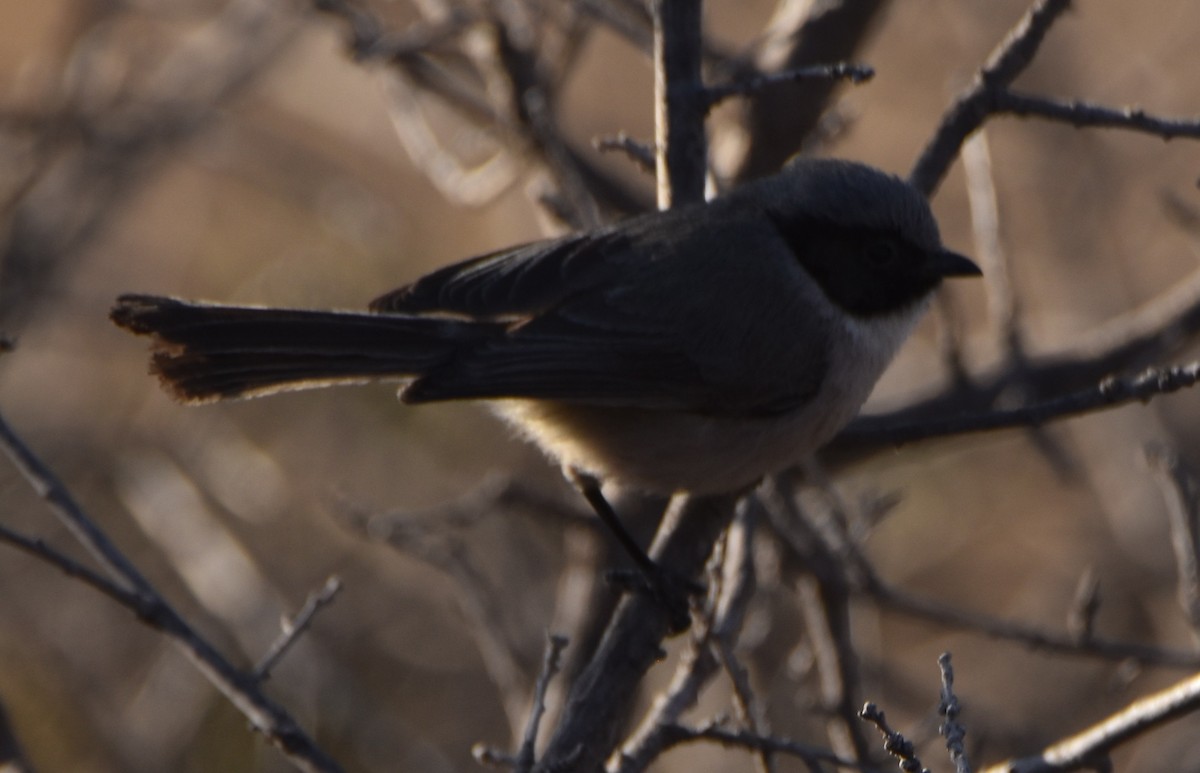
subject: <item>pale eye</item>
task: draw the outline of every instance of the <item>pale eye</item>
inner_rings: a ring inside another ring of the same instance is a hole
[[[867,260],[873,265],[882,267],[894,264],[897,260],[899,255],[899,247],[892,241],[884,239],[879,239],[870,243],[866,246],[865,253]]]

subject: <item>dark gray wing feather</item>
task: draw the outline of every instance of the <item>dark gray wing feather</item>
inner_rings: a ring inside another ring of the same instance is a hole
[[[787,411],[807,401],[818,387],[825,364],[821,349],[805,353],[813,371],[799,378],[762,371],[761,357],[742,359],[751,349],[741,343],[745,337],[763,334],[750,326],[793,303],[772,260],[743,259],[742,251],[782,249],[773,232],[754,221],[757,214],[713,205],[635,218],[611,229],[524,246],[472,259],[436,272],[375,302],[371,308],[384,313],[415,314],[438,312],[506,324],[505,333],[460,348],[450,359],[420,375],[402,394],[407,402],[484,398],[533,398],[587,404],[714,414],[765,415]],[[743,314],[736,309],[738,303],[765,304],[761,314]],[[711,273],[706,282],[687,281],[692,271]],[[748,280],[753,293],[764,287],[763,299],[739,289]],[[713,357],[709,348],[729,353],[729,357]],[[768,272],[767,278],[752,278],[755,270]]]
[[[411,284],[380,297],[370,304],[371,310],[383,313],[418,313],[443,312],[477,318],[492,318],[533,314],[559,302],[564,298],[605,281],[614,273],[606,257],[628,248],[628,238],[621,230],[609,229],[551,240],[536,242],[468,259],[433,272]]]

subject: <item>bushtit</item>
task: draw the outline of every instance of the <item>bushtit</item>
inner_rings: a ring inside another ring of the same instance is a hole
[[[365,312],[319,311],[213,305],[145,295],[123,295],[111,314],[118,326],[153,337],[153,370],[183,402],[200,403],[344,383],[397,379],[405,403],[466,399],[485,400],[510,424],[570,470],[656,492],[729,493],[800,460],[827,441],[854,416],[945,277],[979,275],[976,264],[943,248],[935,220],[924,198],[905,182],[871,167],[838,160],[794,160],[780,172],[704,204],[638,216],[597,230],[506,249],[451,265],[377,299]]]

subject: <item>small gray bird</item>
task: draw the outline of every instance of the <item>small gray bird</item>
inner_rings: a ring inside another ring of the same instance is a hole
[[[836,160],[794,160],[779,173],[704,204],[638,216],[597,230],[498,251],[443,268],[372,302],[369,312],[313,311],[215,305],[147,295],[122,295],[111,315],[118,326],[153,337],[153,370],[183,402],[198,403],[346,383],[398,379],[404,403],[480,399],[569,470],[661,493],[731,492],[795,463],[829,440],[855,415],[945,277],[979,275],[976,264],[944,248],[925,198],[900,179],[864,165]]]

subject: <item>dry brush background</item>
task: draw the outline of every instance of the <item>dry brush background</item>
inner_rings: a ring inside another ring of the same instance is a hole
[[[271,676],[270,689],[348,770],[470,770],[472,743],[509,747],[520,702],[496,684],[499,667],[478,649],[477,616],[457,579],[420,558],[373,543],[345,525],[353,513],[436,509],[498,479],[517,479],[552,501],[574,502],[556,470],[474,406],[398,407],[388,386],[340,389],[188,410],[171,403],[146,374],[145,347],[106,322],[108,306],[119,292],[140,291],[275,305],[354,307],[443,263],[560,229],[534,200],[548,189],[537,165],[509,155],[463,183],[428,144],[412,160],[393,125],[401,98],[384,63],[352,61],[343,22],[295,1],[43,2],[0,5],[0,214],[3,224],[0,325],[19,345],[0,360],[0,409],[179,610],[238,662],[254,663],[278,634],[278,621],[334,573],[346,587]],[[1197,632],[1179,606],[1165,499],[1142,449],[1157,443],[1200,465],[1200,399],[1190,392],[1054,425],[1038,433],[1015,431],[917,445],[846,470],[835,482],[846,501],[899,496],[864,548],[891,583],[957,605],[1063,632],[1081,576],[1093,572],[1101,601],[1094,629],[1105,637],[1196,652]],[[1200,148],[1195,143],[1001,117],[987,127],[1004,247],[1029,352],[1056,350],[1185,283],[1200,259]],[[245,729],[245,721],[173,648],[118,607],[40,562],[6,548],[0,554],[0,699],[30,759],[42,771],[287,770],[287,762]],[[921,746],[927,766],[947,770],[936,734],[937,654],[953,651],[970,747],[980,763],[1033,752],[1187,673],[1097,657],[1056,655],[915,619],[862,602],[852,608],[864,693]],[[900,0],[887,4],[855,58],[876,68],[870,83],[839,86],[822,151],[906,173],[951,101],[1027,7],[1025,0]],[[1179,0],[1135,4],[1087,0],[1059,21],[1019,84],[1027,91],[1188,117],[1200,113],[1200,4]],[[586,531],[528,506],[449,528],[424,520],[426,551],[448,550],[484,579],[496,630],[518,655],[512,685],[531,688],[547,631],[561,621],[563,554],[590,550]],[[647,56],[600,24],[577,43],[554,115],[570,144],[651,202],[651,181],[623,156],[591,150],[595,136],[653,137],[652,72]],[[826,744],[796,582],[777,583],[770,549],[761,549],[760,584],[741,644],[776,734]],[[881,384],[869,408],[892,406],[944,384],[943,327],[932,314]],[[1200,718],[1186,717],[1115,757],[1120,771],[1200,770]],[[1004,354],[984,286],[952,288],[968,370],[985,369]],[[71,550],[69,539],[14,470],[0,466],[0,517],[5,525]],[[749,47],[776,5],[765,0],[708,3],[707,30],[722,51]],[[978,251],[960,162],[933,199],[947,244],[970,255]],[[408,149],[436,141],[475,161],[494,153],[494,140],[429,105],[428,136],[406,129]],[[704,746],[670,752],[656,770],[750,770],[747,754]],[[730,127],[740,107],[724,105],[711,122],[717,168],[738,152]],[[370,7],[393,31],[415,22],[414,4],[375,2]],[[730,688],[720,680],[702,696],[698,722],[727,708]]]

